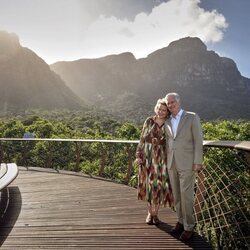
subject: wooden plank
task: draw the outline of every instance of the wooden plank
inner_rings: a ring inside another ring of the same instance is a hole
[[[0,241],[1,249],[96,249],[211,249],[208,244],[203,238],[196,234],[194,238],[187,244],[173,237],[169,232],[176,222],[176,216],[175,212],[168,208],[161,208],[159,216],[162,222],[158,227],[154,225],[150,226],[145,223],[146,211],[146,203],[142,201],[138,201],[136,197],[136,189],[127,186],[99,179],[90,178],[86,176],[77,176],[65,174],[53,173],[34,171],[28,171],[22,168],[14,182],[9,187],[9,193],[10,199],[7,213],[2,220],[0,226]]]

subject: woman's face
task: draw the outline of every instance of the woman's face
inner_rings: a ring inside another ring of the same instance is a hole
[[[158,118],[163,119],[165,119],[168,115],[168,110],[167,106],[161,104],[158,109],[157,112],[157,114]]]

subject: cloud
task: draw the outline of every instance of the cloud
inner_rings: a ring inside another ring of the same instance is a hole
[[[150,53],[167,45],[174,40],[188,36],[199,37],[204,43],[212,43],[217,42],[223,39],[223,34],[228,25],[224,16],[215,10],[211,11],[206,11],[199,6],[200,0],[170,0],[159,5],[153,8],[150,14],[142,13],[136,15],[133,21],[125,19],[119,19],[113,16],[109,17],[102,15],[94,22],[90,25],[88,29],[83,31],[82,38],[83,54],[92,57],[123,52],[128,51],[133,53],[137,58],[146,56]]]

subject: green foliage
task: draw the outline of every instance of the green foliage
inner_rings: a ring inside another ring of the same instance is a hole
[[[80,166],[81,171],[87,174],[95,176],[98,176],[99,171],[99,167],[100,163],[99,160],[87,160],[83,162],[82,162]]]
[[[6,120],[0,120],[0,137],[22,138],[25,132],[29,132],[34,134],[36,138],[70,138],[109,139],[138,140],[141,132],[141,127],[130,122],[120,123],[111,119],[107,116],[103,117],[96,115],[94,116],[91,112],[79,113],[74,113],[65,111],[65,113],[47,113],[47,117],[50,114],[50,119],[41,118],[35,112],[23,118],[19,115],[19,120],[10,119]],[[80,143],[77,150],[75,143],[65,142],[47,142],[1,142],[2,154],[2,159],[17,161],[19,164],[59,168],[67,168],[68,165],[70,169],[77,169],[77,164],[75,163],[78,159],[78,165],[84,161],[98,161],[104,151],[107,155],[105,164],[109,166],[108,177],[118,180],[119,172],[124,172],[128,162],[128,151],[134,152],[136,145],[128,144],[124,148],[124,145],[115,145],[111,143]],[[215,122],[207,122],[202,124],[205,140],[250,140],[250,123],[241,121],[217,121]],[[78,149],[78,158],[75,156]],[[72,125],[75,120],[77,124]],[[109,169],[113,169],[114,173]]]
[[[207,122],[202,124],[204,135],[204,139],[207,140],[246,140],[244,141],[250,140],[250,122],[246,121],[247,122],[237,121],[218,121],[216,122]]]
[[[117,129],[117,134],[119,138],[130,140],[138,140],[140,136],[140,131],[138,127],[131,123],[127,122],[123,124],[122,125],[121,127]]]
[[[25,130],[25,128],[23,124],[19,121],[14,120],[10,120],[10,121],[6,123],[2,122],[1,121],[0,133],[1,137],[8,138],[22,138],[24,134]]]
[[[49,138],[53,135],[55,131],[54,132],[54,127],[52,123],[46,120],[42,119],[39,119],[37,120],[29,126],[28,126],[27,130],[29,130],[29,132],[34,133],[36,137],[41,138]]]

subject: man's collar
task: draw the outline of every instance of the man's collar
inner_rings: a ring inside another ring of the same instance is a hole
[[[171,114],[171,118],[177,119],[177,118],[181,117],[182,114],[184,110],[182,109],[180,109],[180,110],[175,117],[172,115]]]

